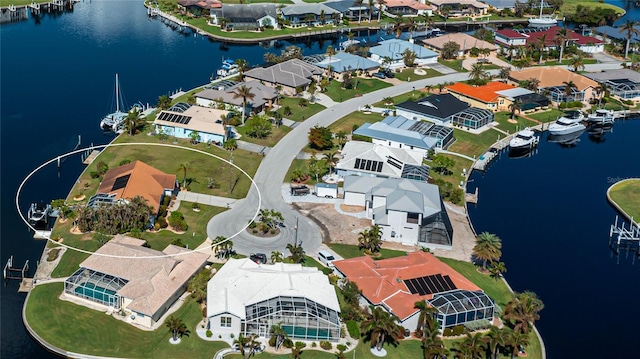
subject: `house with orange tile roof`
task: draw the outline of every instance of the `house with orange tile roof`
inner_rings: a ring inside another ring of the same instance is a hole
[[[368,256],[334,261],[336,273],[350,282],[356,283],[362,294],[361,305],[370,306],[379,306],[398,317],[398,324],[412,331],[418,326],[419,310],[415,308],[415,303],[423,301],[437,310],[436,318],[440,325],[440,330],[478,320],[494,320],[495,302],[477,286],[466,278],[430,253],[419,251],[410,253],[405,256],[378,260],[374,260]]]
[[[125,312],[124,321],[148,329],[153,329],[162,324],[167,311],[185,291],[189,279],[204,267],[209,255],[169,244],[162,252],[144,246],[147,241],[122,235],[116,235],[80,264],[78,270],[65,280],[63,297],[72,298],[75,302],[94,308],[98,305],[108,313],[121,311]]]
[[[511,102],[506,97],[499,95],[498,91],[510,90],[516,88],[515,86],[501,82],[494,81],[482,86],[474,86],[460,82],[454,84],[446,87],[449,93],[461,100],[466,102],[475,107],[486,109],[493,111],[502,111],[506,110]]]
[[[125,200],[140,196],[144,198],[149,206],[153,207],[153,212],[156,216],[161,204],[165,196],[171,196],[177,188],[176,178],[176,174],[167,174],[141,161],[135,161],[130,163],[111,169],[105,174],[96,194],[88,202],[87,206],[96,206],[101,203],[114,203],[120,200]]]
[[[569,101],[589,101],[595,97],[595,93],[594,89],[599,86],[597,82],[577,73],[568,70],[561,67],[545,67],[541,66],[524,69],[519,71],[511,71],[508,79],[517,85],[521,81],[526,81],[534,78],[539,80],[538,93],[547,93],[551,101],[558,103]],[[571,95],[567,96],[566,87],[568,83],[572,83],[576,86],[571,90]]]

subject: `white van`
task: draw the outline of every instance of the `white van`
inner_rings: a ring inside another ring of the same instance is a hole
[[[320,262],[331,268],[333,268],[334,267],[332,261],[336,259],[335,258],[331,253],[325,250],[321,250],[318,254],[318,258]]]

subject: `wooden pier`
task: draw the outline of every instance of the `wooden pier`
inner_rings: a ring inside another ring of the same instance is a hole
[[[83,159],[82,163],[85,165],[89,165],[90,164],[97,158],[101,151],[97,150],[89,150],[83,155]]]
[[[511,135],[501,140],[500,140],[492,145],[491,148],[478,158],[473,164],[472,169],[484,171],[489,164],[493,161],[500,151],[508,147],[510,139],[514,135]]]

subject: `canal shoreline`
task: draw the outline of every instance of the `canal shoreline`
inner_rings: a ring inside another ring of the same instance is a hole
[[[640,181],[640,178],[628,178],[619,181],[613,184],[607,189],[606,194],[608,202],[621,214],[629,221],[637,224],[638,218],[635,219],[620,205],[611,197],[610,193],[613,188],[621,184],[628,182],[633,182]]]

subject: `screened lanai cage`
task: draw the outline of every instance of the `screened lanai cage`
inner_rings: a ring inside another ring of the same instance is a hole
[[[452,246],[453,228],[443,203],[441,200],[441,211],[433,215],[423,218],[419,234],[418,242],[421,244],[435,244],[439,245]]]
[[[466,290],[456,290],[447,292],[435,294],[433,298],[428,302],[439,311],[436,317],[442,329],[481,319],[486,319],[490,321],[493,320],[495,303],[490,297],[483,292],[477,292]]]
[[[488,124],[494,120],[494,113],[488,110],[472,107],[466,109],[451,116],[451,121],[453,125],[466,127],[470,129],[476,129]]]
[[[117,293],[128,281],[121,278],[85,268],[80,268],[65,281],[65,293],[105,305],[116,309],[120,309],[121,303],[120,297]]]
[[[552,101],[558,103],[572,101],[584,101],[585,97],[585,93],[575,88],[571,88],[571,95],[567,96],[567,91],[566,86],[556,86],[547,88]]]
[[[606,82],[612,94],[624,99],[632,99],[640,96],[640,84],[638,84],[629,80],[612,80]]]
[[[279,296],[250,305],[245,308],[246,318],[241,325],[241,332],[245,335],[254,334],[268,338],[271,325],[280,324],[289,337],[302,340],[317,340],[338,341],[340,337],[340,323],[337,311],[306,298],[299,297]]]

